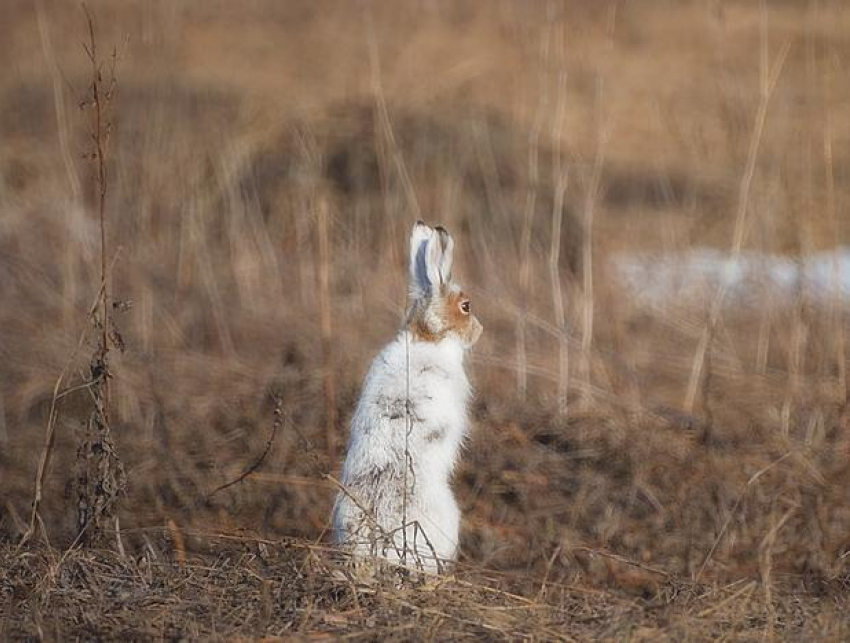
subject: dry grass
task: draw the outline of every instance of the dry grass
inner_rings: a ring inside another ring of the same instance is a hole
[[[631,252],[671,257],[702,248],[805,257],[850,243],[850,123],[847,119],[850,13],[838,2],[735,3],[519,3],[427,2],[355,4],[258,1],[91,3],[103,49],[128,41],[118,68],[109,168],[108,245],[121,252],[112,272],[113,320],[128,349],[111,355],[111,432],[127,472],[127,494],[118,501],[122,554],[74,549],[73,462],[90,411],[85,358],[76,359],[56,416],[56,441],[41,508],[45,529],[31,550],[15,549],[25,527],[56,379],[75,346],[101,282],[97,196],[81,154],[91,147],[79,104],[87,82],[84,17],[73,3],[44,2],[41,22],[31,2],[11,2],[0,28],[0,267],[0,620],[0,637],[234,636],[337,634],[394,638],[458,636],[702,639],[723,636],[846,639],[850,561],[850,415],[845,338],[850,317],[845,293],[822,297],[803,280],[793,298],[756,286],[743,298],[694,284],[689,297],[652,305],[617,279],[616,259]],[[486,331],[469,364],[477,390],[473,435],[455,481],[464,516],[460,570],[435,588],[355,583],[322,544],[347,425],[368,361],[399,324],[404,297],[404,242],[409,224],[419,217],[444,223],[458,237],[458,272]],[[250,469],[243,481],[211,494]],[[776,84],[764,95],[770,68]]]
[[[150,529],[147,549],[135,558],[102,551],[76,550],[58,559],[58,552],[1,552],[0,586],[20,617],[3,620],[3,637],[204,638],[327,636],[357,639],[408,640],[412,638],[460,639],[473,637],[558,640],[615,639],[642,640],[711,640],[732,636],[740,640],[762,638],[768,614],[755,581],[740,581],[719,587],[708,587],[656,577],[653,592],[641,598],[601,588],[547,581],[535,583],[528,578],[464,567],[438,581],[399,583],[395,574],[364,581],[353,577],[346,562],[326,548],[296,540],[273,541],[245,536],[230,538],[200,533],[190,536],[203,546],[205,557],[175,563],[159,555],[156,543],[167,548],[173,544]],[[777,628],[794,640],[838,640],[848,632],[841,613],[848,606],[838,587],[829,594],[796,596],[793,601],[780,601],[772,613]]]

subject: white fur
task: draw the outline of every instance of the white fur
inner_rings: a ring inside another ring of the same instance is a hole
[[[361,396],[351,423],[351,437],[341,479],[346,491],[339,493],[334,509],[333,524],[335,542],[351,547],[357,555],[374,555],[431,572],[440,571],[443,561],[453,561],[457,553],[460,519],[460,511],[450,487],[450,478],[468,428],[467,407],[471,391],[463,366],[464,348],[458,338],[448,337],[438,342],[417,341],[404,329],[375,359],[366,377]]]

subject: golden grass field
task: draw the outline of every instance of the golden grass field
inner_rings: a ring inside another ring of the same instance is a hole
[[[89,2],[106,86],[114,47],[116,90],[103,109],[109,129],[104,217],[113,334],[108,356],[108,425],[127,482],[107,507],[114,515],[97,541],[76,538],[81,472],[94,461],[86,425],[101,394],[91,366],[102,331],[88,316],[101,284],[101,234],[92,140],[91,70],[85,14],[77,2],[6,0],[0,25],[0,576],[0,638],[460,638],[664,640],[744,639],[848,640],[850,633],[850,418],[847,339],[850,318],[850,8],[837,1],[384,2],[225,0]],[[407,234],[416,218],[446,225],[457,239],[457,273],[486,331],[468,359],[475,392],[472,433],[454,481],[463,516],[460,562],[452,575],[432,583],[354,580],[328,543],[329,516],[354,404],[368,363],[399,326],[405,306]],[[25,544],[39,462],[49,453],[35,531]],[[753,268],[733,286],[722,281],[747,260]]]

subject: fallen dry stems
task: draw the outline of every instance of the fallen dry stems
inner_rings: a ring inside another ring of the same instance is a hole
[[[23,557],[0,546],[0,587],[15,588],[17,619],[0,624],[5,637],[31,636],[55,627],[68,636],[92,637],[141,636],[241,637],[303,635],[308,636],[418,638],[427,636],[522,638],[554,640],[623,637],[634,631],[656,632],[660,622],[673,637],[685,636],[690,640],[710,640],[719,635],[758,636],[764,623],[739,619],[739,602],[752,594],[754,582],[732,591],[713,589],[694,601],[686,590],[663,604],[641,601],[614,591],[553,591],[535,602],[511,592],[506,579],[496,581],[475,570],[461,570],[436,582],[396,587],[394,579],[353,582],[346,573],[339,552],[294,539],[273,541],[250,537],[207,534],[212,550],[207,558],[189,557],[183,562],[153,559],[146,554],[130,558],[99,549],[74,549],[59,559],[45,549],[34,549]],[[812,619],[819,600],[801,593],[789,598],[776,597],[778,613],[775,633],[787,638],[819,636],[830,631],[828,618]],[[836,608],[846,607],[846,597],[837,599]]]

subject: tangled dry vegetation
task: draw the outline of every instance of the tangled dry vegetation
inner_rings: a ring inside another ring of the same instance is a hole
[[[71,638],[76,637],[164,639],[321,636],[381,640],[492,638],[555,640],[714,640],[721,638],[755,639],[774,631],[794,640],[840,640],[846,633],[842,602],[835,594],[797,594],[793,600],[778,599],[769,609],[760,597],[757,580],[743,580],[716,588],[662,578],[644,600],[620,591],[461,566],[450,576],[434,581],[402,582],[394,575],[365,581],[353,579],[347,565],[326,548],[300,540],[266,540],[247,536],[191,535],[203,546],[204,558],[161,558],[152,546],[136,558],[102,550],[14,552],[5,547],[0,554],[2,588],[20,614],[4,616],[3,637]]]
[[[117,88],[110,112],[106,233],[111,317],[85,318],[102,282],[98,184],[90,174],[91,79],[84,18],[74,5],[11,1],[0,30],[0,229],[0,638],[343,636],[368,638],[713,639],[724,637],[846,640],[850,634],[850,411],[847,376],[848,284],[823,291],[799,278],[790,296],[755,282],[743,297],[711,283],[692,283],[683,299],[650,299],[617,277],[619,257],[684,255],[704,247],[804,259],[850,243],[850,123],[847,119],[850,14],[840,2],[712,3],[404,3],[284,2],[91,3],[103,54],[118,46]],[[394,575],[358,579],[325,537],[350,415],[365,368],[403,313],[405,233],[415,218],[442,221],[457,237],[459,273],[486,331],[469,364],[477,392],[472,436],[455,480],[464,517],[460,564],[452,576],[430,583]],[[127,481],[100,529],[104,540],[80,548],[80,500],[91,496],[92,431],[104,423],[102,388],[108,380],[109,434]],[[22,547],[48,425],[55,428],[34,537]],[[57,397],[53,385],[67,364],[67,375]]]

